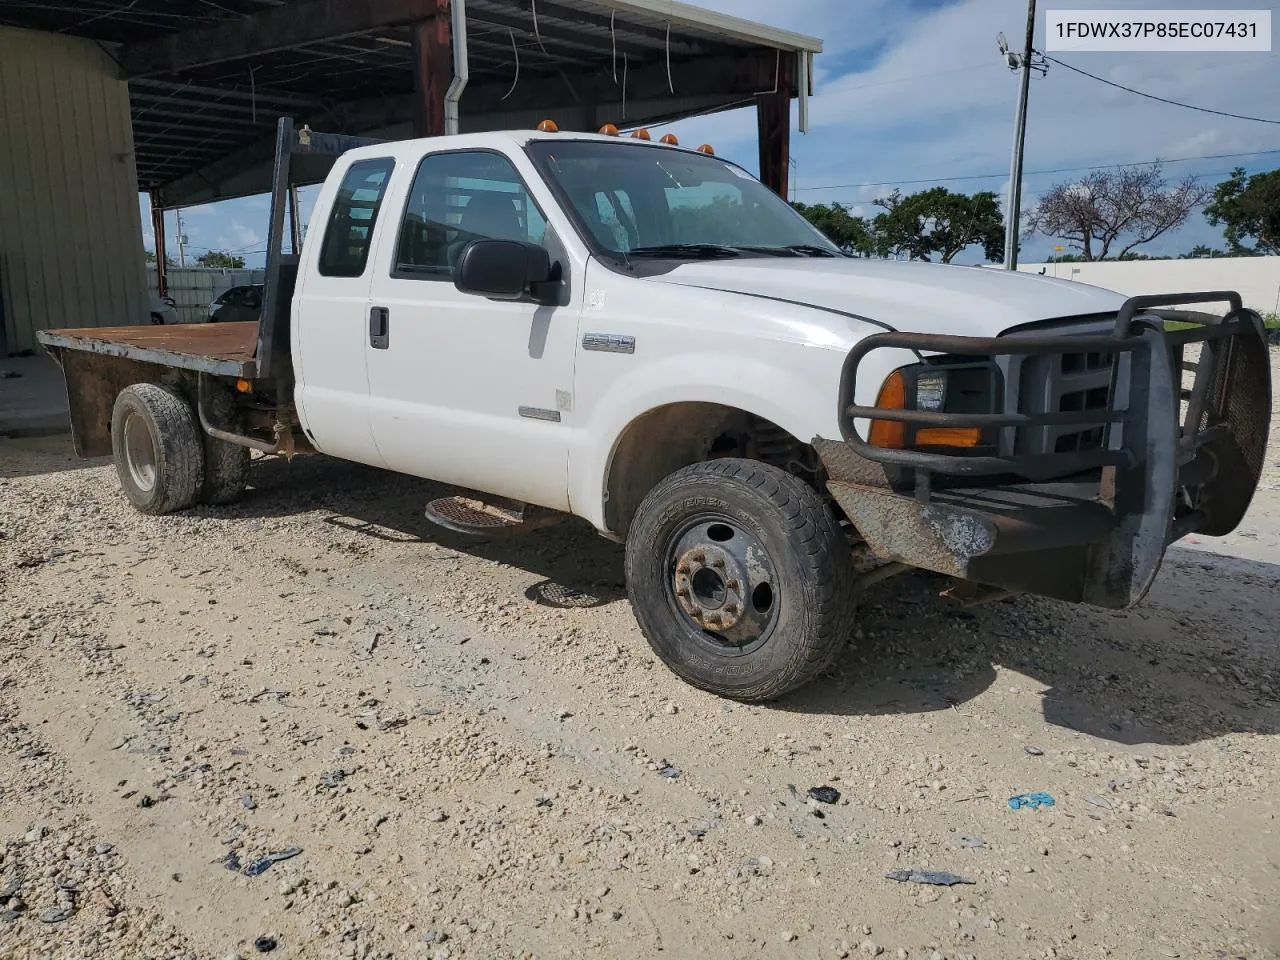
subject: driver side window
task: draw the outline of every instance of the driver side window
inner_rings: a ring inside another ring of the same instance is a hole
[[[494,152],[468,151],[428,155],[422,160],[415,175],[401,223],[392,275],[400,279],[452,280],[459,255],[469,242],[480,239],[503,239],[543,245],[548,226],[510,160]]]

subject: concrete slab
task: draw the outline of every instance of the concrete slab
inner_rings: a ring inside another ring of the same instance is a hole
[[[0,437],[34,437],[68,433],[70,429],[68,404],[61,370],[49,356],[41,355],[0,359]]]

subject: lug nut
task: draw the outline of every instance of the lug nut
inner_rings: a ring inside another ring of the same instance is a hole
[[[690,559],[695,563],[701,564],[706,562],[706,554],[700,551],[690,555]]]
[[[726,586],[729,591],[739,591],[741,588],[741,582],[735,579],[727,582]]]
[[[735,616],[740,613],[740,607],[734,604],[730,604],[732,605],[727,605],[725,609],[728,614]]]
[[[712,566],[718,569],[722,570],[726,568],[726,563],[722,558],[718,558],[713,561]]]
[[[678,574],[686,576],[690,574],[692,568],[686,563],[679,565],[677,571]]]
[[[677,596],[681,598],[688,598],[690,594],[689,588],[683,587],[679,587],[676,592]]]

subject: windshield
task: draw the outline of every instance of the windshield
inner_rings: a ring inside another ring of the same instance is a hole
[[[842,256],[841,252],[778,196],[741,169],[709,155],[667,147],[649,147],[626,142],[567,140],[536,140],[527,148],[550,182],[568,199],[571,213],[583,233],[600,254],[625,259],[646,255],[677,259],[700,259],[749,255],[768,256]]]

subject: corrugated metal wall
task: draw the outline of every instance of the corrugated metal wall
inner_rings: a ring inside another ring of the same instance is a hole
[[[0,27],[0,293],[3,297],[4,345],[10,353],[38,347],[33,334],[38,329],[148,322],[148,312],[141,229],[127,87],[115,63],[95,44],[86,40]]]

